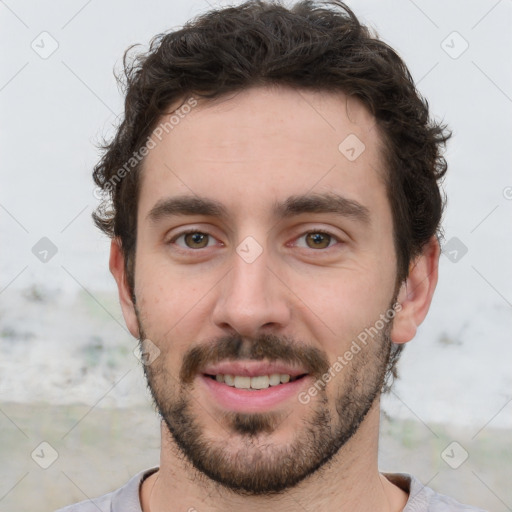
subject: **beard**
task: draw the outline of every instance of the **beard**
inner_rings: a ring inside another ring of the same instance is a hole
[[[166,366],[172,339],[151,340],[162,352],[151,364],[144,365],[144,371],[154,404],[179,452],[202,475],[241,496],[265,496],[278,495],[295,486],[327,464],[355,434],[383,388],[389,373],[392,343],[390,337],[392,321],[367,343],[339,373],[318,389],[318,394],[305,405],[298,401],[292,412],[298,408],[309,407],[310,411],[294,431],[293,438],[285,443],[276,443],[272,436],[286,420],[287,415],[282,412],[248,413],[226,411],[216,417],[203,413],[204,421],[200,422],[200,405],[193,394],[195,379],[205,365],[224,360],[259,360],[278,361],[301,365],[318,382],[331,366],[325,353],[316,348],[299,343],[287,337],[264,334],[253,340],[234,335],[224,337],[191,348],[184,354],[179,376],[172,375]],[[208,424],[222,427],[225,432],[224,439],[208,436]],[[141,343],[147,339],[138,311],[137,313]],[[334,390],[330,399],[327,394],[329,388]]]

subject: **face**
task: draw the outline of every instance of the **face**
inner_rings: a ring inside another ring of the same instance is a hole
[[[337,93],[318,93],[280,88],[254,88],[219,100],[198,103],[147,155],[142,173],[138,213],[135,282],[137,334],[157,357],[144,367],[153,398],[174,441],[193,466],[220,484],[242,494],[280,493],[315,472],[343,448],[360,426],[381,390],[389,354],[392,305],[396,297],[396,258],[393,244],[391,211],[386,197],[382,152],[374,119],[358,101]]]

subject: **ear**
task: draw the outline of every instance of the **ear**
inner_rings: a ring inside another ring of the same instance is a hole
[[[429,309],[438,279],[438,268],[440,253],[440,247],[437,237],[433,236],[425,246],[419,256],[411,263],[407,279],[402,284],[396,301],[401,305],[395,316],[391,333],[391,340],[395,343],[405,343],[413,339],[419,326],[426,316]]]
[[[139,332],[137,319],[131,293],[128,284],[125,271],[125,260],[120,239],[114,238],[111,243],[109,265],[110,270],[116,281],[118,289],[120,303],[126,324],[130,332],[135,338],[139,339]]]

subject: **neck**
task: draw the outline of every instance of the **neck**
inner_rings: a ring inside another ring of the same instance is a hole
[[[161,426],[162,434],[160,470],[145,480],[141,490],[141,501],[143,512],[171,512],[175,510],[197,510],[203,512],[233,511],[242,510],[249,512],[275,509],[277,501],[281,512],[296,512],[298,503],[304,510],[321,510],[325,512],[353,511],[392,512],[403,510],[407,500],[407,494],[380,475],[377,464],[378,452],[379,417],[379,401],[377,400],[356,433],[328,463],[294,487],[276,497],[268,496],[241,496],[221,486],[196,470],[180,452],[163,421]]]

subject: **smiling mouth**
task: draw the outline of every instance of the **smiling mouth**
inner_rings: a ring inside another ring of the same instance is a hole
[[[254,377],[240,375],[222,374],[210,375],[212,374],[203,374],[207,377],[220,383],[223,383],[230,387],[252,391],[256,391],[284,385],[291,382],[304,378],[307,374],[303,374],[291,377],[289,374],[281,374],[273,373],[275,374],[252,376]]]

